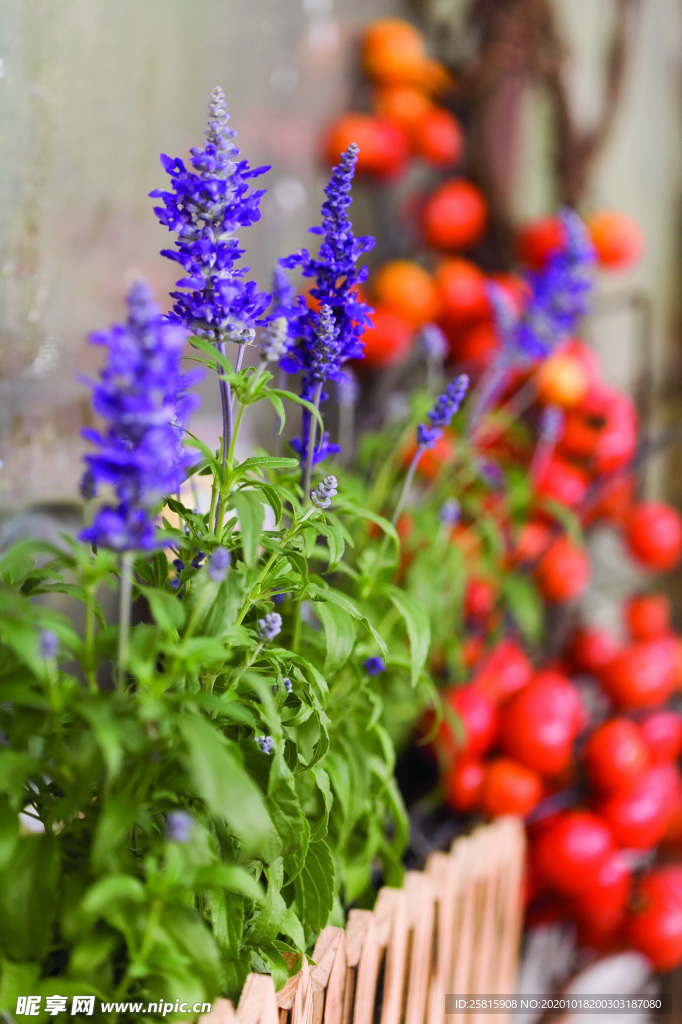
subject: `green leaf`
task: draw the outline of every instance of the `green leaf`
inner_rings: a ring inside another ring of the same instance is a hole
[[[238,515],[243,558],[247,566],[252,567],[256,563],[258,556],[258,549],[264,521],[264,509],[259,493],[253,490],[247,491],[237,491],[231,495],[230,500]]]
[[[262,888],[252,875],[244,868],[238,865],[218,863],[198,869],[194,879],[194,885],[200,889],[218,888],[241,894],[256,902],[263,901],[264,895]]]
[[[258,469],[291,469],[299,467],[299,461],[295,458],[280,456],[257,455],[248,458],[236,468],[240,471],[248,471]]]
[[[330,602],[317,601],[315,607],[315,611],[321,621],[325,631],[326,653],[323,671],[324,675],[328,677],[334,676],[346,662],[352,653],[355,644],[356,636],[355,620],[346,610]]]
[[[145,587],[141,592],[148,603],[154,620],[161,630],[168,635],[173,635],[181,628],[185,620],[185,609],[178,596],[165,591]]]
[[[317,936],[326,925],[332,909],[335,889],[335,867],[329,846],[325,839],[310,845],[303,867],[295,882],[297,900],[302,909],[302,922],[309,935]]]
[[[41,959],[46,954],[52,943],[52,923],[56,907],[58,864],[56,845],[52,835],[44,833],[23,836],[19,839],[14,857],[0,870],[0,949],[6,954],[17,960]]]
[[[184,717],[177,722],[187,748],[187,766],[193,785],[211,812],[224,819],[239,839],[246,852],[269,861],[279,854],[281,843],[267,810],[263,793],[245,769],[233,744],[229,746],[217,729],[198,717]]]
[[[366,616],[360,611],[352,600],[342,593],[331,588],[325,588],[311,582],[308,587],[308,593],[314,601],[325,602],[330,602],[342,609],[353,618],[361,622],[370,632],[378,645],[383,656],[387,656],[388,650],[383,639]]]
[[[130,875],[122,875],[118,874],[105,877],[97,881],[88,889],[79,906],[80,913],[93,921],[102,916],[106,917],[106,911],[112,903],[129,902],[141,904],[146,901],[146,891],[140,880]]]
[[[404,591],[390,584],[386,584],[381,587],[379,592],[386,595],[400,614],[405,624],[409,640],[410,650],[411,680],[412,686],[416,686],[422,672],[428,656],[431,638],[430,631],[430,624],[426,610]]]
[[[502,578],[502,590],[510,613],[525,638],[530,644],[535,645],[539,643],[542,636],[543,626],[543,606],[536,588],[529,580],[517,574],[506,573]]]

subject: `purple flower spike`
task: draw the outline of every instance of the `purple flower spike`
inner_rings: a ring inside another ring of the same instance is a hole
[[[258,620],[258,629],[261,642],[268,642],[272,640],[281,632],[282,626],[282,618],[280,614],[276,612],[269,612],[262,618]]]
[[[207,572],[211,580],[216,583],[221,583],[226,579],[229,567],[231,563],[231,555],[229,549],[222,547],[218,547],[212,554],[207,564]]]
[[[41,657],[46,660],[51,660],[57,657],[59,647],[59,639],[52,630],[44,629],[40,631],[39,646]]]
[[[187,423],[199,400],[197,396],[188,394],[187,389],[198,377],[181,372],[180,362],[186,334],[181,328],[162,317],[145,283],[137,283],[128,294],[129,317],[125,325],[114,325],[109,332],[92,335],[91,342],[107,348],[107,360],[100,373],[98,382],[91,382],[94,411],[107,423],[102,433],[92,429],[83,430],[83,436],[100,450],[86,457],[87,466],[81,491],[92,496],[103,486],[113,487],[118,499],[118,505],[106,505],[98,511],[93,522],[80,536],[94,544],[119,551],[151,549],[156,545],[153,513],[167,495],[179,490],[192,460],[191,453],[182,444]]]
[[[384,672],[386,667],[385,664],[381,658],[377,656],[370,656],[364,663],[364,668],[370,676],[376,676]]]
[[[417,429],[417,443],[420,449],[431,448],[438,440],[460,407],[469,387],[469,379],[467,375],[463,374],[457,377],[449,384],[444,393],[439,396],[433,408],[427,415],[430,424],[420,424]]]
[[[252,169],[233,141],[236,133],[230,128],[224,93],[218,86],[211,94],[206,146],[191,149],[191,170],[179,159],[162,156],[161,161],[171,180],[172,191],[154,190],[150,196],[161,200],[163,205],[154,208],[160,222],[177,235],[174,250],[163,250],[162,255],[179,263],[186,273],[176,284],[181,290],[171,293],[175,301],[172,317],[195,335],[217,344],[230,340],[242,344],[250,344],[270,302],[270,296],[260,292],[255,282],[244,280],[249,267],[235,267],[245,253],[235,236],[237,229],[249,226],[260,219],[259,202],[265,191],[252,191],[248,182],[266,172],[266,167]]]
[[[272,737],[267,735],[254,738],[256,743],[264,754],[271,754],[274,748],[274,741]]]

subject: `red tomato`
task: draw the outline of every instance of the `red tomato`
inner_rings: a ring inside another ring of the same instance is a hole
[[[573,742],[576,732],[576,705],[568,691],[572,691],[572,684],[556,673],[543,673],[532,680],[524,689],[512,696],[501,711],[500,744],[504,751],[543,776],[554,776],[565,770],[571,762]]]
[[[429,62],[423,37],[417,28],[409,22],[395,18],[382,18],[371,22],[364,32],[362,47],[362,57],[364,66],[370,77],[382,82],[391,83],[420,83],[424,76],[426,68]]]
[[[561,349],[547,358],[541,365],[536,376],[537,397],[542,404],[559,406],[565,410],[579,405],[587,393],[589,385],[588,375],[580,360],[565,349]]]
[[[543,785],[540,775],[511,758],[499,757],[488,761],[485,766],[483,784],[481,792],[481,807],[486,814],[493,817],[509,814],[525,816],[537,806],[543,794]]]
[[[569,508],[574,509],[582,503],[587,493],[587,479],[584,472],[557,456],[553,456],[549,462],[536,489],[538,496],[555,501]]]
[[[589,562],[585,550],[577,547],[566,537],[562,536],[553,542],[542,558],[536,570],[536,579],[542,593],[550,602],[564,602],[573,600],[583,593],[589,582],[590,573]]]
[[[621,851],[614,850],[608,856],[597,873],[593,884],[577,896],[577,913],[584,918],[595,918],[604,922],[610,917],[616,920],[621,918],[631,896],[633,886],[632,871]]]
[[[414,332],[409,323],[396,313],[386,307],[377,307],[371,315],[372,326],[366,329],[362,337],[364,344],[364,359],[358,362],[359,369],[364,365],[371,367],[385,367],[399,364],[406,358],[412,347],[414,340]]]
[[[373,102],[376,112],[379,116],[396,124],[410,136],[422,118],[432,109],[432,103],[429,97],[420,89],[413,85],[395,84],[386,84],[378,87],[373,93]]]
[[[631,462],[635,455],[637,444],[637,416],[633,405],[628,397],[612,389],[608,389],[609,400],[608,411],[605,424],[598,433],[593,451],[592,469],[596,475],[604,475],[615,471]]]
[[[673,765],[654,765],[647,769],[632,788],[626,792],[614,794],[599,804],[598,811],[610,829],[617,843],[624,848],[643,850],[650,849],[659,843],[665,834],[679,800],[679,778]]]
[[[444,777],[443,783],[448,804],[456,810],[462,812],[468,812],[474,810],[479,806],[484,777],[484,767],[481,761],[474,758],[456,758],[450,765]]]
[[[486,620],[493,611],[497,602],[498,588],[491,580],[480,578],[473,578],[468,581],[464,599],[464,612],[468,618],[476,620]]]
[[[534,270],[540,270],[545,264],[551,255],[562,250],[566,244],[566,230],[560,219],[556,216],[547,216],[528,223],[520,228],[517,235],[516,244],[517,255],[521,261]]]
[[[349,113],[341,116],[334,122],[328,132],[324,147],[325,158],[335,165],[351,143],[356,143],[359,150],[356,167],[357,173],[374,175],[381,178],[394,178],[402,172],[406,164],[408,153],[408,144],[405,134],[392,122],[372,115],[361,113]]]
[[[582,626],[578,628],[574,632],[567,651],[568,658],[572,666],[576,671],[599,675],[618,653],[618,645],[616,641],[610,634],[603,630],[595,627]]]
[[[447,720],[442,721],[439,731],[440,745],[446,754],[454,755],[455,752],[472,757],[485,753],[495,741],[498,729],[498,713],[496,703],[487,695],[474,686],[451,689],[445,696],[447,703],[457,716],[461,725],[461,737],[453,728]]]
[[[638,894],[645,900],[660,898],[682,905],[682,865],[670,865],[665,867],[655,869],[642,876],[639,883]]]
[[[596,446],[599,434],[597,428],[592,425],[579,409],[567,410],[564,419],[563,429],[559,443],[559,448],[561,452],[569,456],[583,459],[592,455]]]
[[[578,359],[586,373],[588,379],[591,386],[593,386],[599,382],[601,378],[601,367],[597,356],[592,348],[582,341],[576,338],[572,338],[560,349],[564,353],[569,354]]]
[[[580,947],[594,950],[599,953],[604,954],[617,950],[625,916],[625,911],[617,912],[608,911],[594,911],[588,916],[587,914],[578,916],[577,925],[577,940]]]
[[[467,249],[481,240],[487,228],[488,220],[487,206],[482,192],[470,182],[462,179],[454,179],[446,182],[434,191],[426,202],[423,212],[423,229],[425,239],[428,245],[441,250],[454,250]]]
[[[532,861],[541,879],[559,892],[574,895],[597,886],[600,874],[613,852],[613,839],[608,827],[593,813],[575,810],[558,815],[537,837],[532,848]]]
[[[676,510],[664,503],[651,501],[639,503],[635,505],[628,520],[626,535],[626,542],[630,551],[644,566],[655,571],[666,571],[675,567],[679,560],[682,552],[682,521]]]
[[[666,702],[671,695],[675,684],[675,669],[671,649],[664,641],[658,640],[636,642],[624,647],[604,671],[602,679],[605,688],[616,706],[622,709],[629,710],[652,708]]]
[[[585,764],[590,780],[597,789],[608,792],[622,792],[632,788],[641,774],[649,766],[649,755],[647,746],[638,728],[632,721],[622,718],[614,718],[599,726],[592,732],[585,746],[584,753]]]
[[[520,563],[534,563],[543,555],[551,540],[551,530],[547,523],[537,520],[530,520],[522,526],[518,534],[513,552],[513,564]]]
[[[643,248],[643,236],[640,228],[635,221],[623,214],[616,211],[602,211],[591,216],[587,222],[588,231],[596,252],[598,262],[602,267],[612,270],[626,269],[639,261]]]
[[[415,125],[412,136],[414,149],[417,154],[430,163],[439,167],[451,167],[460,161],[464,148],[464,135],[459,121],[448,111],[439,107],[433,107]]]
[[[607,479],[600,484],[599,492],[596,500],[591,502],[584,519],[590,523],[602,519],[616,523],[621,523],[627,521],[635,494],[635,482],[631,474]]]
[[[439,265],[435,274],[436,283],[439,289],[445,325],[461,324],[463,320],[475,319],[489,315],[490,309],[485,276],[475,264],[466,259],[449,259]]]
[[[667,633],[669,628],[671,612],[670,602],[664,594],[641,594],[631,596],[627,601],[624,607],[625,624],[632,638],[638,640],[655,639]]]
[[[634,948],[648,958],[657,971],[668,971],[679,966],[682,961],[682,903],[657,895],[646,900],[644,907],[630,914],[626,921],[626,936]]]
[[[497,700],[504,700],[525,687],[530,681],[533,675],[533,667],[525,652],[515,640],[508,638],[499,643],[475,678],[476,686]]]
[[[409,323],[416,327],[435,319],[439,312],[440,303],[437,287],[431,275],[422,267],[413,261],[404,259],[396,259],[384,263],[375,274],[372,281],[372,292],[379,305],[389,309]]]
[[[650,713],[639,722],[639,726],[643,740],[649,752],[650,760],[655,763],[675,762],[682,752],[682,714],[672,710],[661,710]]]
[[[464,324],[454,330],[451,324],[446,332],[450,346],[450,358],[453,363],[472,369],[476,373],[480,372],[488,367],[501,347],[498,333],[492,325],[486,321]]]

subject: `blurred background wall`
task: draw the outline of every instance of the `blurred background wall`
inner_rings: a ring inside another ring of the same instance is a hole
[[[355,42],[360,25],[382,15],[414,13],[432,29],[436,50],[443,44],[442,21],[464,46],[462,0],[261,0],[0,0],[0,133],[4,158],[0,178],[0,382],[0,507],[7,512],[33,501],[74,498],[79,474],[79,429],[88,417],[88,392],[74,377],[96,367],[98,353],[85,347],[85,335],[121,316],[124,291],[135,276],[145,275],[163,302],[173,279],[173,266],[157,255],[170,238],[155,220],[148,191],[166,185],[158,153],[181,155],[202,139],[208,93],[217,82],[225,88],[240,146],[253,164],[272,163],[261,223],[248,233],[249,261],[264,286],[276,257],[303,245],[307,227],[317,219],[326,172],[319,165],[319,135],[326,121],[347,106],[355,71]],[[587,191],[587,207],[613,206],[640,220],[647,238],[646,256],[636,270],[599,286],[624,296],[589,327],[614,384],[634,384],[643,362],[654,367],[657,392],[655,418],[662,423],[679,415],[682,386],[682,349],[678,327],[680,232],[682,19],[678,0],[642,0],[639,24],[615,124]],[[572,55],[569,85],[579,118],[591,119],[599,105],[604,52],[614,5],[608,0],[554,0]],[[543,212],[554,207],[547,98],[531,91],[524,105],[521,156],[514,184],[514,206],[520,217]],[[679,449],[658,459],[648,483],[682,501],[682,486],[672,479]],[[636,312],[627,297],[637,292],[651,298],[653,314],[650,355],[642,351]],[[217,432],[212,388],[204,403],[202,433]]]

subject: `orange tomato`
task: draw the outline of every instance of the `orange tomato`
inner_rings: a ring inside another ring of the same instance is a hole
[[[537,394],[539,401],[544,404],[570,408],[577,406],[583,399],[588,391],[589,381],[587,373],[579,359],[569,353],[560,351],[548,357],[541,365],[536,378]]]
[[[327,134],[324,145],[325,159],[336,165],[340,156],[351,143],[356,143],[359,150],[356,167],[358,174],[372,174],[383,178],[396,177],[404,168],[408,154],[408,144],[405,135],[393,122],[367,114],[351,112],[340,116],[332,125]]]
[[[440,301],[437,287],[429,273],[414,261],[400,259],[388,262],[380,268],[373,280],[373,290],[378,302],[397,313],[414,326],[419,326],[435,318],[439,314]]]
[[[364,347],[364,359],[358,363],[360,369],[363,364],[372,367],[377,367],[397,365],[408,355],[414,340],[414,333],[412,327],[405,319],[389,308],[378,306],[371,315],[372,327],[367,328],[363,335]]]
[[[423,212],[423,229],[425,241],[436,249],[449,250],[467,249],[479,242],[485,233],[488,223],[488,211],[485,199],[481,191],[471,182],[461,179],[447,181],[433,192],[426,203]]]
[[[415,126],[413,134],[413,144],[416,153],[431,164],[440,167],[448,167],[457,164],[461,159],[464,148],[464,135],[459,121],[448,111],[435,106],[423,116]]]
[[[611,270],[626,269],[639,261],[643,250],[643,238],[641,230],[635,221],[620,212],[614,211],[603,211],[595,214],[586,221],[589,234],[596,251],[597,259],[600,265]]]
[[[373,94],[374,107],[377,114],[383,118],[394,123],[409,135],[432,108],[431,99],[420,89],[411,85],[397,84],[380,85]]]
[[[423,38],[417,28],[409,22],[399,19],[385,18],[371,23],[365,32],[362,47],[362,55],[364,67],[370,76],[378,81],[390,83],[418,83],[423,81],[428,65],[428,59]]]

